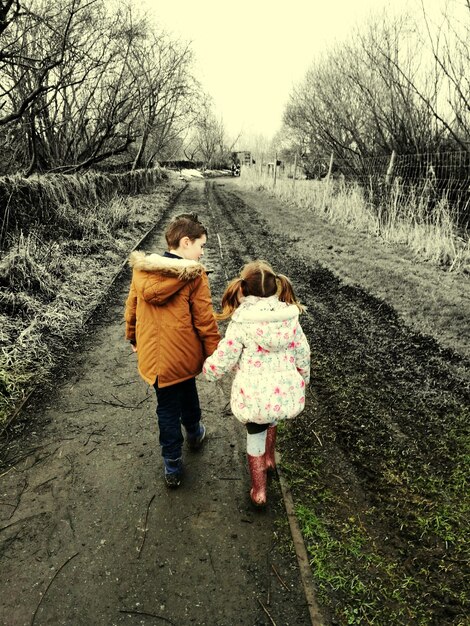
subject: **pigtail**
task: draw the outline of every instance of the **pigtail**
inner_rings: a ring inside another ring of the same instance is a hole
[[[222,312],[214,314],[217,321],[225,320],[232,316],[233,312],[237,309],[240,304],[240,297],[242,294],[242,286],[243,280],[239,277],[230,281],[222,297]]]
[[[291,282],[288,277],[282,274],[276,276],[279,286],[278,296],[279,300],[284,302],[288,304],[295,304],[299,309],[301,313],[305,310],[305,307],[297,300],[295,296],[293,287]]]

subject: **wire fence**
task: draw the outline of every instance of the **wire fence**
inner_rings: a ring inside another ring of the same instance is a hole
[[[254,166],[242,168],[240,184],[248,189],[263,190],[285,202],[298,208],[300,218],[308,220],[310,215],[316,215],[330,222],[352,230],[378,237],[385,242],[404,244],[419,258],[429,261],[450,271],[460,271],[470,276],[470,241],[468,228],[457,223],[458,212],[449,202],[449,185],[439,192],[436,178],[429,174],[418,176],[420,168],[408,158],[408,171],[401,175],[407,159],[400,160],[396,157],[368,160],[369,170],[363,169],[347,175],[337,165],[334,168],[334,154],[325,165],[326,173],[315,180],[306,179],[303,169],[295,162],[286,164],[275,160],[268,163],[258,159]],[[459,201],[468,209],[468,182],[455,178],[455,188],[460,192]]]
[[[365,158],[354,154],[347,157],[333,153],[328,156],[312,160],[305,164],[296,159],[286,164],[275,157],[270,163],[261,163],[260,168],[273,177],[273,183],[278,178],[290,178],[294,180],[306,176],[315,179],[326,179],[328,183],[339,179],[343,184],[360,184],[371,205],[382,211],[391,203],[396,207],[419,203],[431,218],[436,206],[445,202],[459,227],[467,229],[470,223],[470,151],[451,151],[447,152],[423,153],[400,155],[394,152],[390,155]]]

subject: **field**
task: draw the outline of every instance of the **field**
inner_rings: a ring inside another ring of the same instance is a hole
[[[190,183],[170,211],[196,210],[210,228],[208,263],[214,300],[217,304],[228,276],[234,276],[245,261],[263,257],[292,279],[298,296],[308,309],[301,321],[312,348],[313,376],[306,409],[300,418],[282,428],[279,443],[283,472],[291,487],[325,624],[463,626],[468,621],[468,499],[469,349],[465,323],[470,311],[466,274],[452,274],[417,259],[411,252],[338,225],[263,193],[244,190],[241,180],[220,179]],[[119,339],[119,305],[114,304],[115,318],[102,320],[112,366],[101,374],[90,362],[98,358],[89,345],[85,352],[78,342],[67,358],[73,373],[59,378],[71,397],[45,393],[46,418],[35,425],[19,420],[17,438],[4,441],[4,490],[18,506],[4,516],[2,559],[8,567],[9,590],[30,591],[34,580],[47,581],[47,569],[73,550],[88,552],[79,546],[82,527],[87,542],[99,542],[91,530],[101,516],[109,523],[110,539],[119,529],[118,541],[129,541],[121,530],[133,526],[132,510],[113,509],[119,488],[156,506],[161,507],[160,532],[171,532],[171,521],[163,519],[166,497],[159,490],[157,500],[150,499],[154,488],[148,475],[158,462],[142,442],[150,409],[148,395],[123,390],[110,415],[111,398],[94,413],[82,406],[74,388],[88,389],[95,405],[115,376],[129,377],[129,359],[114,342]],[[214,435],[212,451],[198,470],[207,490],[194,503],[190,492],[170,505],[177,519],[186,519],[185,507],[196,506],[198,520],[209,525],[225,518],[222,502],[238,511],[243,523],[233,534],[245,538],[247,504],[235,482],[221,496],[220,464],[225,476],[243,470],[243,435],[230,433],[231,449],[225,447],[224,402],[215,391],[204,391]],[[248,516],[251,532],[260,534],[263,523],[273,524],[277,554],[285,566],[292,555],[285,516],[281,511],[276,483],[270,485],[271,504],[266,519]],[[58,518],[52,498],[37,490],[46,503],[46,515],[21,524],[35,510],[30,501],[28,480],[39,486],[57,479]],[[268,617],[246,592],[243,581],[231,600],[247,608],[239,624],[270,624]],[[269,609],[277,624],[307,624],[306,617],[295,612],[292,595]],[[263,586],[259,549],[248,558],[246,544],[238,557],[257,593]],[[40,452],[41,441],[38,425],[46,431],[49,443],[74,439],[66,444],[67,468],[51,458]],[[115,428],[134,459],[142,456],[143,466],[125,464],[109,451],[108,433]],[[69,577],[62,584],[73,594],[86,593],[85,579],[100,580],[94,564],[95,556],[84,556],[76,592]],[[201,583],[219,575],[217,559],[208,574],[204,560],[194,558],[191,572]],[[210,555],[219,555],[223,527],[205,537]],[[181,614],[183,600],[169,586],[166,604],[175,608],[169,619]],[[181,567],[191,550],[185,542],[172,557]],[[208,613],[222,610],[223,598],[205,598]],[[93,598],[98,611],[110,611],[104,591]],[[90,489],[81,509],[74,508],[71,492],[82,503],[81,481]],[[137,574],[135,556],[121,566],[128,575]],[[61,613],[59,596],[47,609],[44,617]],[[41,398],[25,412],[25,419],[41,413]],[[159,582],[159,564],[144,561],[146,567]],[[149,206],[157,223],[169,214]],[[106,490],[92,469],[106,475],[110,488]],[[233,624],[229,606],[218,624]],[[211,624],[196,613],[194,619],[177,623]],[[30,567],[30,554],[39,554],[42,559]],[[121,419],[123,412],[132,417],[135,428]],[[68,519],[73,532],[62,528],[60,520]],[[101,514],[94,507],[96,497],[103,504]],[[41,480],[32,476],[42,467]],[[28,466],[19,465],[23,453]],[[87,445],[94,441],[91,458]],[[115,330],[105,330],[112,320]],[[132,435],[124,441],[126,427]]]

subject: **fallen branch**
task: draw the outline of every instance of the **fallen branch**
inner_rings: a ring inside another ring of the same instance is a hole
[[[40,487],[43,486],[52,481],[57,479],[59,477],[55,476],[51,478],[50,478],[35,486],[35,490],[36,489]]]
[[[112,398],[122,405],[124,404],[123,401],[119,398],[113,393],[111,393]]]
[[[136,558],[140,559],[141,553],[143,549],[147,534],[147,524],[149,512],[150,507],[155,497],[155,493],[148,503],[146,513],[144,525],[144,533],[140,547],[138,550],[138,557]]]
[[[141,401],[136,404],[133,408],[137,408],[138,407],[146,401],[150,399],[150,395],[146,395]],[[120,403],[119,407],[120,406],[126,407],[129,405],[125,405],[118,397],[113,394],[110,395],[114,398],[114,399]]]
[[[132,408],[127,405],[121,404],[123,403],[118,403],[105,400],[101,400],[103,401],[95,402],[86,402],[87,405],[99,405],[97,406],[103,405],[107,405],[115,407],[124,408]]]
[[[32,448],[27,452],[19,456],[7,460],[6,463],[14,464],[13,465],[13,467],[16,467],[21,461],[30,456],[35,452],[39,450],[43,449],[55,442],[50,442],[50,443],[39,446]],[[7,471],[9,471],[13,468],[9,468],[11,469]],[[1,476],[2,476],[6,474],[2,474]]]
[[[106,428],[106,426],[105,426],[98,431],[92,431],[89,435],[86,441],[83,445],[86,447],[90,440],[93,435],[101,436],[104,431]]]
[[[28,486],[28,479],[25,477],[24,483],[20,493],[18,495],[16,504],[8,519],[11,519],[14,515],[19,506],[23,495]]]
[[[276,624],[269,612],[262,602],[262,601],[258,599],[258,601],[261,606],[263,610],[266,614],[270,620],[273,626],[276,626]]]
[[[267,579],[267,589],[266,602],[267,606],[271,606],[271,578],[268,574]],[[273,543],[271,540],[271,545],[270,549],[267,553],[266,555],[267,565],[268,570],[269,568],[270,561],[270,557],[273,547]]]
[[[25,468],[21,470],[16,469],[16,466],[23,460],[29,458],[32,454],[32,452],[26,454],[22,456],[17,459],[15,459],[16,463],[5,472],[0,474],[0,478],[4,476],[13,470],[19,473],[23,473],[26,471],[31,469],[35,465],[45,460],[56,452],[60,447],[59,445],[55,450],[44,456],[40,458],[35,460],[30,467]],[[40,449],[44,448],[52,444],[46,444],[46,445],[35,448],[33,452]]]
[[[136,409],[144,402],[149,399],[145,397],[145,399],[141,401],[136,405],[127,405],[122,403],[118,403],[105,400],[103,400],[99,402],[88,402],[85,404],[90,405],[103,405],[103,404],[115,407],[135,410]]]
[[[47,586],[45,591],[40,600],[33,614],[31,622],[31,626],[33,626],[35,619],[37,613],[47,593],[53,582],[58,575],[61,571],[72,559],[76,557],[79,553],[77,552],[68,558],[56,572]]]
[[[137,615],[153,617],[164,621],[167,623],[171,624],[175,626],[177,625],[171,620],[160,615],[152,613],[142,611],[132,610],[124,610],[120,609],[119,611],[120,613],[124,613],[132,615]]]
[[[290,592],[290,589],[280,576],[274,564],[272,564],[271,567],[278,579],[281,584],[286,590]]]
[[[133,384],[134,384],[139,381],[133,380],[131,381],[129,381],[120,383],[116,383],[111,386],[115,387],[119,387],[128,385]]]

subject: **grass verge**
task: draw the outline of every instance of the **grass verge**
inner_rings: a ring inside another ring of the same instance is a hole
[[[0,426],[5,425],[18,406],[31,389],[46,382],[73,339],[82,329],[86,320],[99,303],[134,242],[155,223],[174,192],[174,183],[162,179],[150,195],[121,197],[79,210],[63,206],[60,213],[61,219],[52,225],[41,224],[24,235],[21,231],[10,245],[0,262]]]
[[[470,408],[458,399],[451,400],[441,395],[423,402],[421,397],[395,403],[395,413],[403,416],[400,433],[394,433],[396,420],[388,433],[385,426],[389,413],[380,401],[369,398],[365,402],[366,391],[350,372],[343,378],[324,362],[317,365],[317,399],[309,404],[304,416],[280,429],[283,473],[290,483],[296,505],[296,512],[307,548],[320,602],[329,611],[330,624],[403,626],[466,625],[470,606],[468,592],[468,558],[470,506],[468,483],[470,455]],[[407,410],[410,418],[407,424],[405,416]]]
[[[323,216],[333,224],[340,224],[350,229],[376,236],[389,243],[405,245],[419,258],[445,268],[449,271],[460,271],[470,274],[470,239],[459,231],[453,218],[453,211],[445,198],[441,198],[430,215],[427,206],[426,196],[415,193],[409,193],[405,196],[396,186],[376,209],[367,197],[367,192],[357,183],[346,183],[342,181],[317,181],[284,179],[278,178],[274,187],[273,179],[255,168],[245,168],[239,183],[249,189],[265,191],[287,203]]]

